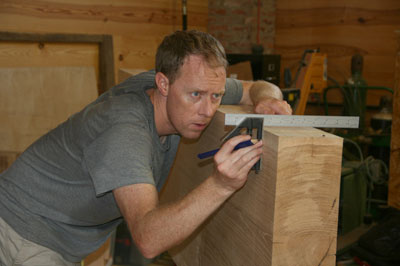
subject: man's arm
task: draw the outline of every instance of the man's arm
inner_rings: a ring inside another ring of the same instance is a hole
[[[271,83],[264,81],[241,81],[243,86],[243,92],[240,104],[247,105],[253,105],[255,113],[270,114],[283,114],[287,115],[292,113],[292,110],[290,106],[287,102],[283,100],[282,92],[277,86]]]
[[[234,147],[241,142],[250,139],[250,136],[242,135],[231,139],[225,143],[214,157],[215,169],[213,173],[200,185],[181,199],[175,202],[164,205],[158,205],[158,194],[154,186],[149,184],[136,184],[118,188],[113,191],[116,201],[126,221],[131,233],[133,239],[139,249],[145,257],[149,258],[153,257],[170,248],[180,243],[192,233],[211,214],[227,199],[246,182],[248,173],[253,165],[259,160],[262,152],[262,142],[259,142],[252,146],[233,151]]]

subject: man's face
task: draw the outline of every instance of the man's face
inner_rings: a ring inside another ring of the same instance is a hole
[[[224,67],[211,67],[199,56],[192,55],[187,57],[174,83],[170,85],[167,101],[167,110],[168,118],[172,126],[177,132],[184,137],[192,139],[199,137],[201,133],[208,125],[220,104],[222,96],[225,91],[226,73]]]

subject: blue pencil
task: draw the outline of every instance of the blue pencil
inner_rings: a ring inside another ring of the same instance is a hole
[[[214,156],[220,149],[218,149],[220,148],[216,149],[202,153],[201,153],[197,155],[199,159],[203,159]],[[235,150],[253,145],[253,144],[250,139],[246,141],[242,142],[236,145],[234,149]]]

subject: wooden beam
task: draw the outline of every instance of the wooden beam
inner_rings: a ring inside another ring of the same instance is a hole
[[[114,63],[113,54],[113,40],[111,35],[98,35],[76,34],[46,34],[26,33],[4,32],[0,32],[0,41],[17,42],[27,42],[50,43],[94,43],[99,45],[99,78],[100,82],[99,87],[99,95],[115,85]]]
[[[175,262],[181,266],[220,265],[335,265],[342,145],[342,139],[323,131],[312,128],[301,128],[265,127],[263,136],[264,148],[261,171],[257,174],[250,172],[246,186],[237,192],[190,237],[181,245],[170,251]],[[224,106],[219,109],[211,124],[197,141],[182,140],[170,177],[160,198],[164,202],[173,201],[187,193],[213,172],[213,159],[202,161],[197,159],[196,154],[220,147],[220,139],[227,132],[224,126],[224,113],[244,113],[241,108],[230,106]]]
[[[100,94],[104,92],[109,89],[115,85],[114,59],[113,54],[114,49],[113,48],[113,40],[111,35],[101,35],[102,40],[99,44],[99,61],[101,89]]]
[[[398,46],[396,58],[395,85],[393,100],[393,117],[392,124],[391,141],[390,164],[390,172],[388,200],[390,206],[400,209],[400,164],[399,166],[400,158],[400,31],[397,31]]]

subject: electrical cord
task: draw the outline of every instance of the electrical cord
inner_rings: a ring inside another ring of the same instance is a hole
[[[379,159],[377,159],[372,156],[368,156],[365,160],[361,149],[359,145],[354,141],[350,139],[346,138],[344,138],[344,142],[350,143],[356,148],[361,163],[358,169],[364,169],[364,170],[366,174],[369,179],[367,181],[372,184],[376,184],[380,185],[385,183],[389,180],[387,180],[389,170],[385,162]]]
[[[376,159],[372,156],[368,156],[365,160],[361,150],[360,146],[354,141],[350,139],[344,138],[344,142],[352,144],[356,149],[358,153],[361,163],[356,170],[365,172],[365,175],[363,175],[366,179],[368,189],[367,204],[366,216],[364,218],[365,223],[368,223],[365,221],[371,222],[372,217],[370,212],[371,208],[372,196],[372,192],[374,189],[374,185],[382,185],[388,183],[388,175],[389,171],[387,166],[385,162],[379,159]],[[382,203],[386,203],[386,201],[382,201]]]

